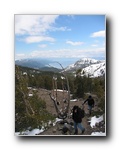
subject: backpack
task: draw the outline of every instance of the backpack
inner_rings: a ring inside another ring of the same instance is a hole
[[[85,114],[85,113],[84,109],[79,108],[81,118],[84,118]]]
[[[88,104],[90,105],[94,105],[94,100],[93,99],[89,99]]]
[[[85,114],[84,110],[82,108],[81,110],[81,117],[84,118]]]

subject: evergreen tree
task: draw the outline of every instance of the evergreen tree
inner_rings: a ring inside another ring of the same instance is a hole
[[[80,97],[80,98],[84,96],[84,85],[83,78],[81,76],[77,76],[74,83],[75,83],[75,93],[76,97]]]
[[[23,75],[21,71],[20,72],[19,67],[16,67],[15,72],[15,131],[21,131],[27,129],[29,127],[34,128],[39,126],[40,127],[42,123],[43,122],[47,122],[48,120],[52,120],[54,118],[46,109],[46,105],[45,101],[38,97],[36,92],[34,90],[32,98],[29,96],[28,83],[28,75]]]

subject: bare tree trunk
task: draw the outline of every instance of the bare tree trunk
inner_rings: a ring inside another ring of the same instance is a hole
[[[69,108],[70,110],[69,106],[70,108],[70,93],[69,82],[67,77],[65,73],[61,73],[63,74],[62,81],[63,94],[62,105],[62,110],[61,112],[57,105],[58,95],[57,94],[57,77],[53,77],[54,82],[53,80],[54,85],[53,83],[53,88],[55,88],[56,89],[55,93],[56,92],[54,97],[54,92],[53,94],[53,98],[50,93],[50,98],[53,100],[57,114],[58,114],[58,117],[63,119],[67,117],[67,115],[71,114],[70,113]],[[67,92],[68,97],[66,101],[67,101],[67,105],[65,108],[64,101],[65,99],[64,94],[64,90],[63,79],[66,79],[67,84],[68,94]],[[61,64],[57,62],[62,68],[64,71],[64,69]]]

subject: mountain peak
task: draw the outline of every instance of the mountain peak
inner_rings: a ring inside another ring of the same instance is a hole
[[[105,73],[105,61],[102,61],[90,58],[83,58],[77,61],[73,64],[72,64],[67,67],[66,67],[65,71],[68,72],[76,72],[76,70],[81,69],[82,76],[86,75],[86,76],[90,75],[92,77],[103,76]],[[83,73],[84,71],[84,75]]]
[[[83,58],[79,60],[75,63],[76,65],[81,64],[93,64],[101,62],[95,59],[89,58]]]

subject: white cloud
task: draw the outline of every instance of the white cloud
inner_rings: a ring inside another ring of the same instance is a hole
[[[36,43],[44,41],[54,42],[56,40],[54,38],[46,36],[29,36],[27,37],[23,40],[27,43]]]
[[[97,49],[93,48],[95,49],[85,49],[87,50],[81,49],[66,49],[50,50],[38,50],[31,52],[30,56],[28,57],[34,57],[49,58],[73,58],[88,57],[98,57],[102,56],[101,57],[105,55],[105,48],[95,48]]]
[[[104,48],[106,45],[104,41],[103,44]]]
[[[29,54],[16,54],[16,61],[17,59],[30,58],[37,58],[35,57],[44,58],[74,58],[89,57],[105,57],[105,48],[103,47],[101,48],[85,49],[64,49],[48,50],[37,50],[33,51]]]
[[[53,27],[52,26],[51,31],[71,31],[71,29],[66,27],[62,27],[56,28],[57,27]]]
[[[19,59],[25,58],[27,56],[23,53],[19,54],[16,54],[15,58],[16,60]]]
[[[42,45],[38,45],[38,47],[43,48],[47,47],[47,45],[45,44],[40,44]]]
[[[22,35],[26,34],[31,35],[36,35],[45,33],[47,30],[51,29],[52,25],[56,22],[55,21],[58,17],[58,15],[15,15],[15,34]]]
[[[46,34],[47,31],[71,31],[71,29],[66,27],[56,27],[54,26],[55,20],[60,16],[58,15],[15,15],[15,34],[20,35],[26,35],[24,34],[31,35],[41,35]]]
[[[21,36],[21,39],[19,40],[24,41],[27,43],[32,43],[36,42],[47,41],[53,42],[56,40],[53,38],[48,36],[48,32],[51,31],[70,31],[72,30],[66,27],[55,27],[55,23],[56,19],[60,16],[58,15],[15,15],[15,34],[20,36],[21,35],[29,36],[24,39],[23,40]]]
[[[66,43],[72,45],[72,46],[76,46],[84,44],[83,42],[76,42],[70,41],[66,41]]]
[[[95,44],[90,45],[93,47],[97,47],[99,45]]]
[[[96,37],[105,37],[105,31],[103,30],[101,31],[95,32],[91,34],[91,37],[95,38]]]
[[[20,56],[21,57],[22,55],[22,57],[26,55],[22,53],[21,54],[17,54],[18,58]]]

